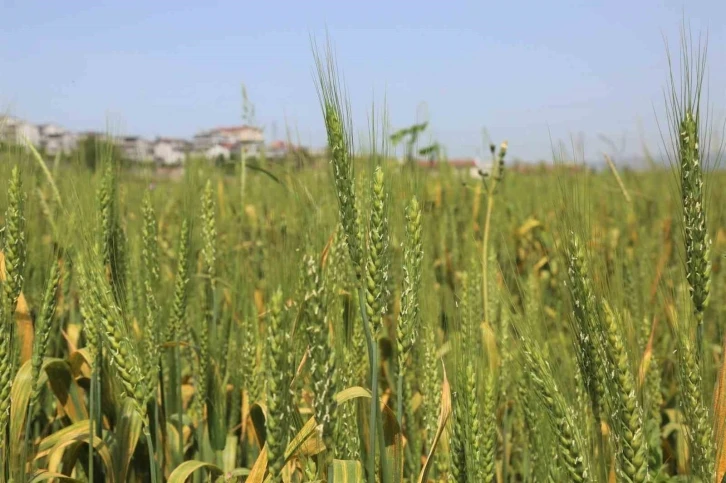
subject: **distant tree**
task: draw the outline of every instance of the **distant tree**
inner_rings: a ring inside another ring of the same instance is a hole
[[[104,136],[100,136],[95,134],[91,134],[84,137],[78,144],[77,150],[81,160],[90,170],[95,170],[102,160],[107,159],[113,159],[119,161],[123,161],[123,155],[121,149],[110,139]]]
[[[426,157],[430,161],[438,160],[441,155],[441,147],[439,143],[435,143],[424,147],[419,150],[418,155]]]
[[[406,153],[406,164],[410,166],[414,165],[414,150],[417,142],[420,136],[427,127],[429,122],[424,122],[422,123],[416,124],[399,130],[390,135],[390,139],[393,145],[397,146],[402,143],[405,143]]]

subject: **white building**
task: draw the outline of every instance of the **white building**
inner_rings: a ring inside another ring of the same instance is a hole
[[[59,154],[70,154],[77,146],[77,135],[68,131],[61,126],[54,124],[43,124],[38,126],[40,137],[40,146],[48,156],[55,156]]]
[[[0,138],[6,141],[18,144],[24,145],[28,142],[37,148],[40,144],[40,132],[37,126],[13,117],[7,116],[5,117],[0,117]]]
[[[234,145],[239,144],[244,147],[248,155],[256,154],[264,144],[264,136],[262,130],[256,127],[243,125],[243,126],[217,128],[207,131],[201,132],[194,136],[194,150],[201,153],[205,152],[209,149],[216,145]]]
[[[267,158],[272,159],[282,159],[288,156],[293,154],[297,151],[301,150],[302,148],[286,141],[281,140],[277,140],[270,143],[266,148],[265,154]]]
[[[204,150],[204,156],[209,160],[213,161],[219,159],[229,160],[231,156],[233,145],[229,144],[216,144]]]
[[[157,138],[153,144],[152,150],[153,154],[153,158],[156,163],[165,166],[175,166],[183,164],[190,149],[190,144],[186,140],[167,138]]]
[[[64,133],[48,135],[41,138],[41,145],[46,154],[50,156],[55,156],[59,154],[70,154],[75,150],[78,144],[78,138],[74,133],[64,132]]]
[[[37,126],[41,137],[56,136],[66,133],[68,131],[64,128],[56,124],[42,124]]]
[[[119,145],[121,148],[124,158],[133,161],[142,163],[145,162],[151,162],[153,158],[152,144],[149,141],[138,136],[127,136],[119,139]]]

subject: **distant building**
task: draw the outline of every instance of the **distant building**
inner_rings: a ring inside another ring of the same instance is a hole
[[[8,142],[24,145],[29,143],[37,148],[40,144],[40,132],[37,126],[13,117],[8,116],[0,117],[0,138]]]
[[[50,156],[55,156],[60,154],[67,155],[73,152],[77,148],[78,142],[78,138],[74,133],[64,132],[65,133],[53,134],[41,138],[41,145],[45,153]]]
[[[43,124],[38,126],[40,137],[40,146],[48,156],[55,156],[61,154],[69,154],[76,149],[78,139],[77,135],[68,131],[61,126],[54,124]]]
[[[216,144],[204,150],[204,157],[210,160],[214,161],[220,159],[228,160],[231,158],[232,148],[235,146],[232,144]]]
[[[245,150],[248,155],[256,154],[264,143],[264,138],[262,130],[256,127],[243,125],[234,127],[221,127],[201,132],[193,137],[194,151],[200,153],[205,153],[211,148],[218,145],[229,145],[233,146],[238,145]]]
[[[177,166],[182,165],[191,149],[191,143],[183,139],[163,138],[157,138],[152,145],[152,156],[155,163],[165,166]]]
[[[37,126],[41,137],[57,136],[65,133],[68,131],[64,128],[56,124],[42,124]]]
[[[442,165],[446,165],[461,173],[464,173],[472,177],[479,177],[481,172],[488,172],[488,166],[481,166],[475,158],[466,158],[462,159],[452,159],[440,161],[426,160],[418,160],[417,162],[418,166],[427,169],[435,170]]]
[[[293,153],[300,150],[302,148],[286,141],[281,140],[277,140],[270,143],[265,149],[265,154],[266,158],[271,159],[280,159],[284,158]]]
[[[152,146],[149,141],[138,136],[127,136],[119,138],[118,143],[121,149],[123,157],[128,160],[141,163],[153,161],[153,155]]]

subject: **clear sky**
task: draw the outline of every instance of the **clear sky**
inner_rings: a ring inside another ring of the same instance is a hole
[[[460,1],[202,1],[0,0],[0,109],[34,122],[56,122],[74,130],[105,129],[109,120],[114,131],[152,137],[158,135],[191,137],[198,129],[241,123],[241,84],[245,83],[268,138],[284,136],[286,123],[298,132],[302,143],[320,146],[326,141],[314,81],[311,35],[324,45],[327,30],[336,49],[338,65],[345,78],[356,128],[366,130],[370,107],[386,99],[391,125],[405,126],[427,111],[433,138],[446,146],[451,156],[475,156],[482,146],[482,128],[486,128],[495,141],[509,139],[511,156],[528,160],[551,159],[551,142],[583,135],[586,154],[594,158],[607,146],[600,138],[601,134],[613,139],[624,154],[640,154],[640,132],[657,152],[660,140],[655,114],[663,109],[663,92],[668,72],[664,40],[677,50],[682,19],[689,21],[693,32],[708,31],[711,99],[716,119],[726,114],[726,1],[720,0]]]

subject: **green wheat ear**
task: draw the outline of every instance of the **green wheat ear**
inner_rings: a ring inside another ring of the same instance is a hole
[[[672,317],[676,322],[672,328],[676,342],[678,361],[677,369],[681,387],[680,401],[686,423],[685,429],[690,451],[690,457],[691,473],[705,481],[710,481],[713,477],[715,470],[715,450],[713,438],[713,429],[709,409],[705,402],[703,390],[702,362],[695,347],[687,324],[678,321],[678,314],[673,313]]]
[[[531,381],[546,413],[556,437],[557,447],[557,461],[549,464],[560,465],[569,476],[569,481],[578,482],[589,482],[593,481],[589,467],[588,453],[585,449],[584,440],[580,429],[575,423],[572,409],[557,386],[551,369],[538,350],[529,343],[524,341],[523,357],[525,366],[525,370],[529,371]]]
[[[215,312],[216,260],[216,240],[217,234],[213,190],[211,180],[207,180],[202,199],[201,221],[202,225],[202,274],[204,278],[202,303],[203,323],[198,326],[198,339],[199,343],[198,372],[196,376],[196,394],[194,405],[195,412],[201,415],[204,407],[208,389],[209,375],[210,337],[214,336],[216,332],[214,310]]]
[[[22,181],[18,167],[14,165],[11,174],[8,191],[8,205],[5,216],[4,244],[3,248],[6,276],[3,286],[8,308],[11,314],[13,313],[23,286],[25,267],[27,259],[26,224],[24,213],[25,195],[23,191]]]
[[[584,380],[585,388],[589,395],[593,414],[598,427],[605,401],[606,394],[605,377],[607,369],[600,350],[602,334],[597,328],[600,316],[593,289],[587,261],[587,254],[577,234],[571,233],[570,238],[566,251],[568,264],[567,281],[573,311],[571,323],[577,345],[577,358]]]
[[[699,45],[695,52],[687,33],[682,31],[681,60],[681,85],[676,87],[669,53],[668,59],[671,70],[668,113],[673,147],[673,159],[677,172],[681,201],[685,256],[685,271],[697,324],[697,339],[696,343],[697,357],[702,357],[703,345],[703,316],[709,302],[711,290],[711,262],[710,258],[711,242],[708,232],[703,167],[710,153],[704,153],[702,143],[709,149],[709,134],[702,124],[707,118],[701,110],[701,97],[706,63],[705,50]]]
[[[97,196],[100,209],[99,248],[107,273],[113,283],[114,295],[119,302],[123,302],[123,295],[125,291],[125,274],[126,266],[125,239],[121,225],[118,196],[118,181],[115,168],[115,162],[107,159]]]
[[[147,190],[143,200],[142,211],[143,222],[142,235],[142,251],[143,269],[146,275],[145,279],[150,283],[152,288],[155,288],[159,281],[160,277],[160,270],[158,258],[158,229],[155,211],[152,204],[150,194]]]
[[[159,346],[161,339],[159,324],[159,317],[160,307],[154,292],[158,289],[160,278],[160,269],[158,257],[158,228],[155,211],[151,199],[150,192],[146,191],[142,204],[142,220],[143,218],[141,257],[143,264],[142,268],[143,280],[143,300],[145,304],[143,330],[144,328],[144,347],[146,358],[144,362],[149,383],[147,401],[155,399],[156,394],[160,360]]]
[[[171,313],[170,319],[168,324],[166,337],[169,342],[174,341],[182,335],[182,324],[186,311],[188,299],[189,271],[190,239],[190,231],[188,222],[185,218],[182,222],[179,239],[177,269]]]
[[[112,287],[106,275],[100,254],[92,250],[87,258],[80,258],[79,263],[79,275],[84,280],[83,285],[88,291],[83,295],[89,300],[87,308],[91,317],[86,323],[95,326],[93,331],[104,348],[104,355],[107,355],[110,366],[114,369],[121,388],[121,397],[131,401],[135,410],[146,424],[148,424],[146,398],[148,392],[146,376],[136,342],[132,337],[125,319],[115,300]]]
[[[267,323],[267,346],[265,362],[265,379],[267,412],[266,427],[266,442],[270,473],[276,481],[280,476],[284,461],[284,453],[287,443],[286,439],[287,431],[285,413],[285,400],[288,393],[284,383],[287,379],[283,373],[285,369],[286,351],[283,318],[283,297],[282,292],[279,287],[273,294],[270,302]]]
[[[6,458],[6,431],[9,418],[10,398],[13,376],[13,362],[14,346],[10,330],[13,324],[8,313],[14,313],[9,311],[6,299],[3,295],[0,299],[0,408],[0,457]],[[9,323],[7,319],[11,320]]]
[[[681,188],[685,236],[686,268],[686,277],[690,287],[690,294],[694,307],[697,320],[699,337],[702,333],[703,315],[709,301],[711,284],[711,266],[710,255],[711,241],[707,231],[703,179],[699,146],[697,113],[687,110],[681,122],[681,126],[679,135]]]
[[[386,283],[389,273],[388,260],[389,238],[388,229],[387,206],[383,170],[378,166],[374,173],[374,178],[372,188],[372,202],[370,225],[368,233],[368,253],[366,264],[366,310],[376,336],[380,335],[382,328],[382,319],[387,309],[386,304]]]
[[[405,364],[409,353],[417,340],[418,332],[420,306],[419,295],[421,280],[421,267],[423,256],[421,221],[421,210],[417,198],[413,197],[406,210],[406,237],[404,249],[403,285],[401,297],[401,306],[396,335],[399,377],[403,377],[405,373]]]
[[[15,361],[16,345],[14,339],[14,316],[17,302],[23,287],[26,258],[26,243],[24,209],[25,197],[22,188],[22,183],[18,167],[14,165],[11,176],[8,197],[8,205],[5,216],[5,236],[4,247],[5,281],[1,283],[2,289],[0,296],[0,439],[0,458],[5,458],[5,432],[9,418],[10,396],[12,384],[17,369]]]
[[[363,272],[363,248],[360,237],[360,221],[356,199],[353,161],[352,130],[348,111],[339,86],[337,75],[331,60],[325,66],[320,59],[316,59],[319,82],[318,88],[321,101],[329,148],[341,223],[352,262],[355,268],[357,278],[361,280]]]
[[[610,400],[614,410],[613,425],[616,436],[616,444],[618,448],[618,470],[621,476],[634,483],[642,483],[648,479],[648,464],[646,447],[644,435],[644,416],[642,407],[636,395],[635,379],[626,350],[623,343],[619,318],[607,302],[603,300],[603,331],[606,337],[606,343],[605,352],[612,368],[610,375],[610,385],[613,389]]]
[[[328,449],[326,466],[331,463],[335,453],[334,427],[337,405],[334,397],[339,389],[339,378],[337,373],[336,354],[329,327],[328,309],[328,298],[318,264],[312,256],[306,256],[304,262],[304,286],[307,291],[305,295],[305,313],[307,324],[306,330],[310,346],[311,376],[314,391],[313,404],[316,421],[322,428],[323,441]]]
[[[41,312],[36,324],[34,345],[32,355],[32,379],[34,386],[30,401],[30,407],[34,407],[39,399],[41,388],[37,383],[40,377],[43,360],[45,356],[49,340],[52,330],[52,323],[56,308],[58,288],[59,288],[61,271],[59,261],[55,260],[52,265],[43,299]]]

